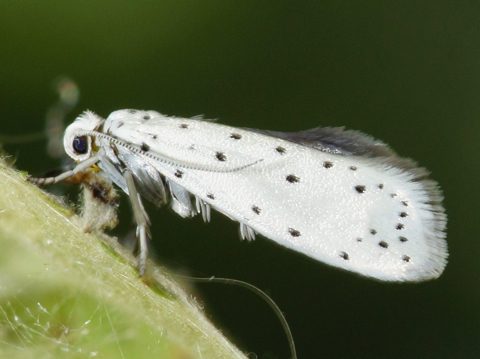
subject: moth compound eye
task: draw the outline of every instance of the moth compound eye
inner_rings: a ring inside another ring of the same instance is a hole
[[[86,154],[88,151],[88,141],[86,136],[76,136],[73,141],[72,146],[74,150],[77,154]]]

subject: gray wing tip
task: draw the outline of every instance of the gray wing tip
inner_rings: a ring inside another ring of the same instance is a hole
[[[385,157],[394,156],[395,152],[387,145],[383,142],[375,138],[360,131],[354,130],[348,130],[343,127],[317,127],[308,130],[293,132],[267,131],[268,130],[247,129],[249,130],[313,148],[322,151],[340,155],[354,155],[370,157]]]

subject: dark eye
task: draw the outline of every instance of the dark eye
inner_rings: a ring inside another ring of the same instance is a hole
[[[73,141],[73,147],[74,151],[78,154],[86,154],[88,151],[88,144],[87,137],[85,136],[81,136],[79,137],[75,137]]]

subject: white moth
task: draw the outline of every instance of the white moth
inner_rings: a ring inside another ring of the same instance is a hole
[[[428,173],[411,161],[400,158],[385,144],[359,132],[333,128],[320,128],[294,133],[287,133],[235,128],[195,118],[191,119],[166,116],[154,111],[120,110],[110,114],[106,120],[91,112],[82,113],[65,131],[64,146],[68,155],[79,163],[76,168],[57,177],[34,180],[41,184],[54,183],[94,167],[101,169],[102,174],[129,195],[137,224],[137,236],[140,242],[139,269],[142,275],[145,269],[149,220],[142,204],[142,198],[161,206],[170,197],[172,209],[184,218],[201,213],[205,221],[209,221],[212,208],[239,222],[241,237],[251,240],[258,234],[324,263],[370,277],[388,281],[420,281],[438,277],[445,267],[448,254],[445,238],[446,215],[441,204],[442,196],[437,184],[427,178]]]

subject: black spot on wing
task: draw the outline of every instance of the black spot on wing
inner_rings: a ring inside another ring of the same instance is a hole
[[[183,176],[183,171],[179,170],[176,170],[175,174],[174,175],[178,178],[182,178]]]
[[[292,237],[298,237],[302,234],[299,231],[293,228],[289,228],[288,231]]]
[[[226,155],[222,152],[216,152],[216,155],[215,156],[218,161],[222,161],[223,162],[227,160],[227,159]]]
[[[254,213],[258,215],[261,213],[261,209],[257,206],[255,205],[254,204],[251,208]]]
[[[366,191],[366,187],[363,185],[358,185],[354,187],[357,192],[361,194],[365,192]]]
[[[301,179],[297,176],[293,174],[290,174],[286,176],[286,180],[290,183],[298,183],[300,180]]]
[[[378,243],[380,247],[385,248],[385,249],[389,247],[387,246],[389,246],[387,242],[383,241],[381,241]]]

